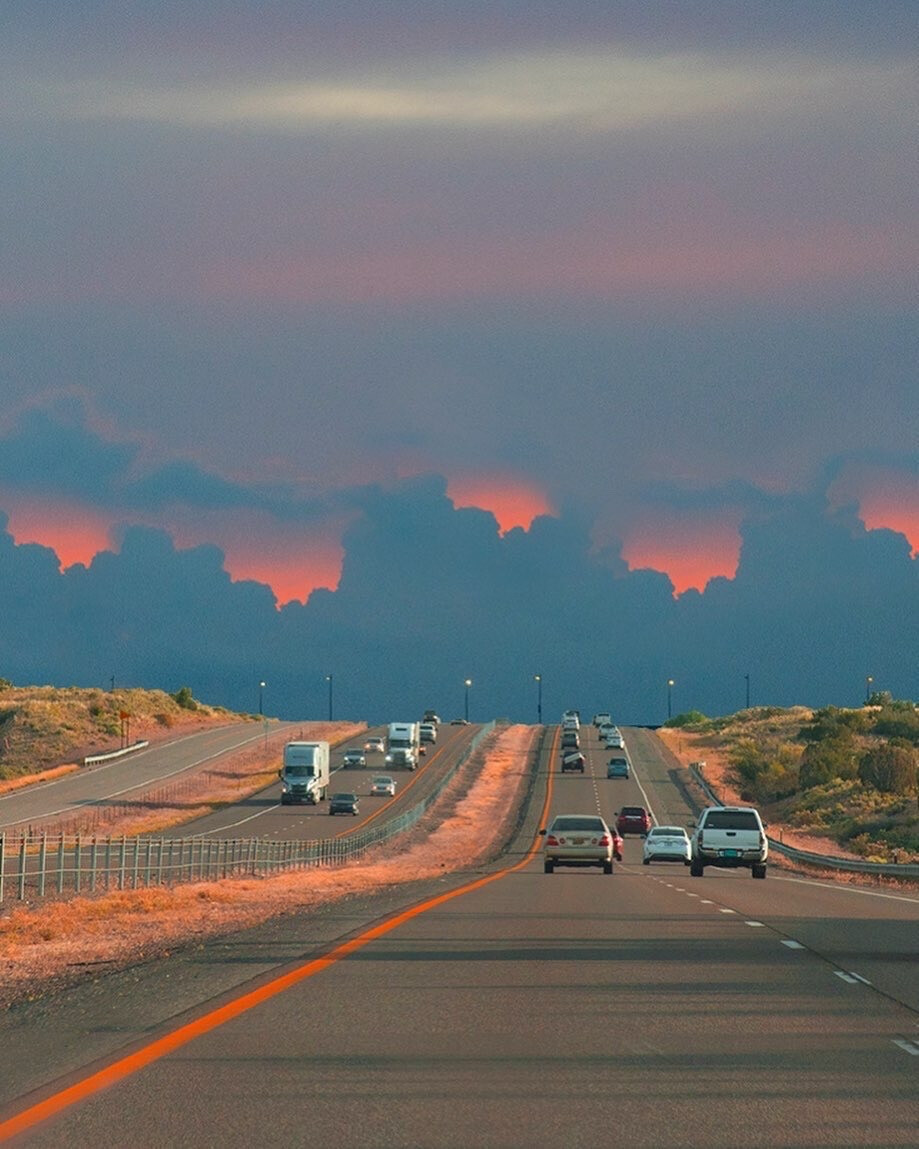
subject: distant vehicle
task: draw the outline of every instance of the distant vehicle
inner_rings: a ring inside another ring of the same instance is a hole
[[[345,767],[356,766],[362,767],[366,766],[366,758],[363,749],[352,748],[345,751],[342,762]]]
[[[609,723],[601,724],[597,729],[598,735],[601,739],[605,739],[615,733],[618,733],[618,729],[611,722]]]
[[[387,751],[391,752],[398,749],[410,749],[416,756],[420,743],[419,722],[394,722],[389,724],[387,740]]]
[[[630,766],[627,758],[623,756],[614,756],[609,759],[607,767],[607,778],[623,778],[628,779],[630,776]]]
[[[303,803],[316,804],[326,798],[330,777],[329,742],[314,742],[292,741],[285,746],[283,754],[283,764],[278,774],[282,782],[281,804]]]
[[[596,815],[565,814],[556,816],[545,831],[544,860],[544,872],[551,874],[557,865],[570,866],[600,866],[606,874],[613,874],[614,838],[610,828],[602,818]]]
[[[387,775],[379,775],[373,777],[370,791],[372,796],[395,796],[396,784],[394,779]]]
[[[561,772],[577,771],[584,774],[586,761],[584,755],[578,751],[567,752],[562,758],[561,767]]]
[[[596,727],[599,728],[605,725],[611,725],[612,723],[611,715],[607,712],[601,712],[594,715],[592,724]]]
[[[579,732],[574,729],[564,729],[562,733],[561,742],[562,749],[579,749],[580,745]]]
[[[606,749],[623,749],[625,745],[624,739],[620,733],[616,732],[609,735],[604,739]]]
[[[691,839],[691,851],[690,872],[693,877],[702,877],[706,864],[725,868],[750,868],[753,878],[764,879],[767,871],[768,843],[759,813],[754,807],[709,807],[702,811]]]
[[[685,866],[690,866],[691,844],[686,830],[678,826],[655,826],[650,829],[645,838],[643,849],[643,864],[648,865],[653,861],[665,861],[682,862]]]
[[[425,710],[422,721],[425,723],[432,723],[436,726],[442,722],[436,711],[428,709],[430,710]]]
[[[468,720],[464,718],[458,717],[451,720],[450,725],[457,726],[462,726],[470,724]]]
[[[572,724],[576,730],[580,725],[580,711],[569,709],[564,712],[562,716],[562,722],[563,728],[567,724]]]
[[[620,833],[624,836],[629,833],[636,833],[643,837],[650,829],[652,825],[652,820],[647,810],[640,806],[623,806],[617,817],[617,827]]]
[[[437,739],[437,728],[436,724],[427,722],[422,722],[419,727],[419,734],[421,743],[436,743]]]
[[[403,768],[411,770],[415,770],[417,765],[417,757],[414,750],[407,748],[395,748],[387,752],[385,759],[387,765],[398,768]]]
[[[365,741],[364,749],[368,752],[385,752],[385,743],[383,737],[373,736]]]
[[[330,800],[328,814],[335,815],[340,813],[358,815],[359,811],[359,800],[357,794],[350,792],[339,792],[332,795]]]

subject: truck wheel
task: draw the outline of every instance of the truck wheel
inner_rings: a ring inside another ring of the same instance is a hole
[[[704,868],[703,863],[694,859],[690,863],[690,875],[693,877],[703,877]]]
[[[767,866],[763,863],[754,863],[752,867],[752,877],[756,879],[766,879]]]
[[[604,874],[613,874],[613,865],[612,861],[608,861],[603,863],[603,870]]]
[[[643,858],[643,865],[650,865],[650,859],[646,858]]]
[[[554,863],[547,859],[544,863],[544,872],[547,874],[552,874],[554,871]]]

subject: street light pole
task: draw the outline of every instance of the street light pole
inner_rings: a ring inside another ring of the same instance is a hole
[[[672,689],[674,685],[674,679],[667,679],[667,687],[668,691],[667,698],[668,722],[672,717]]]
[[[465,706],[464,713],[467,724],[469,720],[469,689],[472,684],[472,680],[469,678],[464,679],[465,693]]]
[[[542,676],[539,674],[534,675],[534,680],[537,684],[537,715],[538,725],[542,725]]]
[[[326,675],[326,680],[328,683],[328,719],[330,723],[333,719],[333,675],[331,674]]]
[[[750,674],[748,673],[744,675],[746,687],[746,708],[749,709],[750,707]]]
[[[258,712],[260,717],[262,717],[264,712],[263,705],[263,693],[266,686],[266,682],[260,680],[259,685],[259,691]]]
[[[871,692],[871,688],[873,683],[873,678],[871,675],[867,675],[865,680],[866,684],[865,701],[866,706],[869,701]]]

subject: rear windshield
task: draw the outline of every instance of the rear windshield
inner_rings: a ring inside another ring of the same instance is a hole
[[[622,815],[627,817],[636,816],[640,817],[645,813],[644,808],[640,807],[624,806],[621,811]]]
[[[560,817],[555,820],[552,826],[553,831],[582,831],[601,832],[604,827],[602,822],[599,818],[591,817]]]
[[[705,818],[704,827],[715,829],[746,830],[759,831],[759,825],[756,814],[752,811],[710,811]]]
[[[650,837],[675,837],[687,837],[685,830],[679,827],[665,827],[652,828],[649,834]]]

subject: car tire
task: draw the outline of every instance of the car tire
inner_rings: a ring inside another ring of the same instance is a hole
[[[547,874],[552,874],[554,871],[554,863],[547,859],[544,863],[544,872]]]
[[[754,863],[752,867],[752,877],[756,879],[766,879],[767,866],[763,863]]]
[[[699,861],[693,859],[690,863],[690,875],[693,877],[702,877],[704,872],[704,865]]]
[[[646,858],[643,858],[643,865],[650,865],[650,859]]]
[[[608,861],[603,863],[603,873],[609,875],[613,874],[613,865],[612,861]]]

